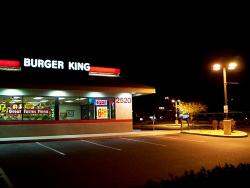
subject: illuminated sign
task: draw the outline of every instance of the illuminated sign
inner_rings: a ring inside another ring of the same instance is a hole
[[[67,66],[66,68],[65,65],[64,61],[54,60],[47,59],[45,60],[41,59],[25,58],[24,57],[24,61],[23,66],[26,67],[38,68],[53,69],[66,69],[71,70],[86,71],[90,71],[90,63],[75,62],[69,61]]]
[[[49,114],[49,109],[43,108],[41,109],[24,109],[23,112],[25,114]]]
[[[0,113],[16,114],[21,114],[22,112],[22,104],[20,103],[12,104],[12,106],[8,106],[8,108],[5,103],[4,104],[0,104]]]
[[[11,71],[20,71],[21,69],[21,65],[20,61],[14,60],[0,60],[0,70]]]
[[[23,61],[23,66],[20,60],[0,60],[0,70],[11,71],[21,71],[21,67],[27,68],[44,69],[60,70],[81,71],[86,71],[88,72],[90,76],[94,76],[115,77],[119,77],[121,72],[119,68],[115,68],[101,67],[90,66],[90,63],[84,62],[86,63],[80,62],[68,61],[66,64],[63,60],[42,59],[28,58],[24,58]]]
[[[16,109],[8,109],[8,114],[21,114],[22,112],[22,110]]]
[[[96,106],[97,115],[97,119],[108,119],[108,108],[106,107],[102,107],[98,106],[97,108]]]
[[[107,104],[107,100],[102,100],[98,99],[95,101],[95,105],[99,106],[98,105],[106,106]]]
[[[113,68],[101,67],[97,67],[91,66],[90,68],[89,75],[92,76],[98,76],[113,77],[119,77],[120,73],[120,69],[118,68]]]
[[[49,114],[49,109],[45,108],[33,109],[29,109],[23,108],[25,109],[19,108],[15,108],[14,106],[11,108],[7,109],[6,106],[5,106],[1,104],[0,107],[0,111],[1,113],[5,113],[7,112],[9,114],[22,114],[23,111],[23,114]]]

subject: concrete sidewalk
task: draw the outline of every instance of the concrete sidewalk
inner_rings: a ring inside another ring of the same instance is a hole
[[[213,130],[211,124],[191,124],[189,129],[188,124],[183,124],[182,130],[181,131],[181,126],[179,123],[178,125],[174,124],[158,124],[154,125],[150,124],[152,125],[136,125],[138,129],[145,130],[180,130],[181,133],[198,135],[209,136],[224,137],[235,138],[248,137],[248,136],[247,132],[237,130],[231,131],[233,132],[229,135],[225,135],[223,130]]]
[[[171,135],[183,133],[190,134],[209,136],[227,137],[236,138],[242,137],[246,137],[249,135],[245,132],[241,131],[236,131],[236,130],[230,135],[224,135],[222,130],[212,130],[200,129],[180,130],[180,126],[166,125],[161,125],[161,127],[155,127],[154,126],[155,130],[152,130],[152,127],[148,126],[151,130],[143,130],[135,129],[134,131],[130,132],[114,133],[92,134],[69,135],[45,136],[41,136],[23,137],[8,137],[0,138],[0,144],[15,143],[39,142],[54,141],[78,140],[85,139],[98,139],[111,138],[132,137],[152,136],[163,135]],[[163,127],[167,128],[162,130],[156,130],[161,128]]]
[[[153,124],[149,124],[147,125],[134,125],[134,128],[144,130],[154,130],[152,129],[157,130],[180,130],[181,128],[181,124],[175,125],[177,124],[159,124],[151,125]],[[195,129],[203,129],[207,128],[208,129],[212,127],[210,124],[190,124],[190,128],[191,127]],[[187,129],[188,127],[187,123],[183,124],[183,129]]]
[[[135,130],[131,132],[116,133],[112,133],[94,134],[90,134],[70,135],[66,135],[48,136],[44,136],[24,137],[12,137],[0,138],[0,144],[15,143],[37,142],[54,141],[74,140],[89,139],[111,138],[131,137],[151,136],[164,135],[179,134],[180,130]]]
[[[208,130],[199,129],[195,130],[185,130],[181,131],[181,133],[190,134],[200,135],[209,136],[222,137],[237,138],[248,137],[248,134],[245,132],[236,130],[232,131],[230,135],[225,135],[223,130]]]

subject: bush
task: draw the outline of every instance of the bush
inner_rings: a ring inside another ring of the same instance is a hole
[[[184,175],[180,177],[175,176],[171,176],[166,180],[161,180],[160,182],[150,181],[148,182],[143,186],[140,188],[160,188],[189,187],[193,187],[191,188],[198,187],[223,187],[227,186],[231,187],[234,186],[238,187],[241,185],[248,185],[250,177],[250,164],[241,164],[236,167],[233,165],[225,164],[225,167],[217,166],[211,170],[206,170],[205,168],[201,168],[201,170],[196,173],[194,171],[190,170],[191,171],[186,171]]]
[[[234,131],[236,127],[236,121],[232,119],[232,125],[231,130]]]

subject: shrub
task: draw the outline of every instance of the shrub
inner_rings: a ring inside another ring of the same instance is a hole
[[[186,187],[190,187],[194,188],[199,187],[223,187],[227,186],[231,187],[234,186],[238,187],[241,185],[248,185],[250,176],[250,164],[241,164],[235,167],[234,165],[225,164],[225,166],[224,167],[218,166],[210,170],[208,170],[202,167],[196,174],[193,170],[187,171],[186,171],[184,175],[180,177],[174,176],[170,176],[165,180],[161,180],[160,182],[152,181],[147,182],[144,186],[140,187],[143,188],[163,188]]]

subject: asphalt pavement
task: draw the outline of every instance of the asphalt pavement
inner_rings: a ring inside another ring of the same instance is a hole
[[[118,138],[94,139],[67,140],[48,142],[40,142],[40,141],[25,143],[0,144],[0,167],[3,171],[6,177],[14,187],[36,188],[45,187],[82,187],[86,188],[91,187],[111,187],[126,188],[138,185],[142,185],[151,180],[159,181],[168,178],[170,174],[181,176],[188,170],[198,171],[203,167],[207,169],[213,168],[217,165],[223,165],[226,163],[236,165],[243,163],[250,163],[250,137],[236,138],[229,138],[182,134],[174,131],[168,134],[160,135],[151,135],[136,137],[131,137],[123,136]]]

